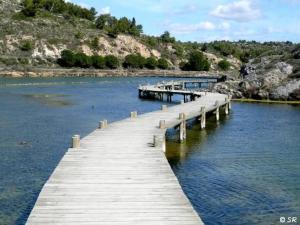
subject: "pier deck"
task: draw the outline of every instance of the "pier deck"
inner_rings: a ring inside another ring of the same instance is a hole
[[[33,209],[27,221],[27,225],[112,225],[116,224],[125,225],[198,225],[203,223],[184,193],[165,156],[164,147],[165,130],[184,123],[179,117],[179,113],[185,113],[185,120],[200,117],[204,107],[206,112],[217,110],[229,103],[227,96],[213,93],[207,93],[200,98],[188,103],[178,105],[165,109],[141,115],[112,123],[102,129],[98,129],[81,140],[80,147],[69,149],[43,188]],[[164,127],[159,127],[160,121],[164,121]]]

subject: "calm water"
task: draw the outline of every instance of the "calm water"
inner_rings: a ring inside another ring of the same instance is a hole
[[[187,143],[178,144],[174,130],[169,132],[168,154],[171,164],[185,191],[206,224],[279,224],[279,216],[300,216],[300,162],[300,107],[245,104],[233,104],[234,110],[229,117],[222,116],[222,120],[217,125],[212,117],[208,122],[208,128],[202,132],[197,125],[190,125]],[[24,224],[41,188],[67,149],[70,137],[77,132],[84,136],[96,128],[99,120],[106,118],[112,121],[127,117],[130,111],[146,112],[158,109],[162,103],[151,101],[143,101],[137,98],[137,86],[143,83],[159,81],[157,78],[101,78],[97,79],[87,78],[54,78],[50,79],[0,79],[0,225]]]

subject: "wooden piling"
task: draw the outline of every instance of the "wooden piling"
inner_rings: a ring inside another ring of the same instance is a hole
[[[164,153],[165,151],[166,153],[166,140],[165,135],[154,135],[153,138],[153,146],[156,147],[161,147]]]
[[[104,121],[100,121],[99,124],[99,129],[106,129],[108,126],[108,121],[106,120],[102,120]]]
[[[80,148],[80,135],[74,135],[72,138],[72,148]]]
[[[206,126],[206,116],[205,107],[201,107],[201,113],[200,117],[201,129],[204,129]]]
[[[138,117],[138,115],[137,111],[132,112],[130,113],[131,119],[134,119]]]
[[[181,120],[180,127],[180,131],[179,138],[181,142],[185,140],[186,138],[186,117],[185,113],[180,113],[179,116],[180,122]]]
[[[162,111],[166,112],[167,110],[167,105],[162,105],[161,108]]]
[[[215,103],[216,108],[215,113],[216,117],[216,121],[219,121],[220,117],[219,103],[217,100]]]
[[[166,124],[165,120],[160,120],[159,125],[160,130],[161,129],[165,129],[166,128]]]

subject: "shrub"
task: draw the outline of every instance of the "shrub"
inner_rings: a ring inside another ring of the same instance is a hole
[[[154,57],[151,57],[147,58],[145,63],[145,67],[149,69],[155,69],[158,63],[157,62],[156,58]]]
[[[182,70],[199,71],[209,71],[210,67],[210,64],[208,60],[203,54],[203,53],[198,51],[194,51],[190,53],[189,59],[188,63],[182,64],[181,63],[181,68]]]
[[[167,60],[164,58],[160,58],[157,62],[157,67],[161,69],[165,70],[169,68],[169,64]]]
[[[91,41],[90,46],[95,50],[99,50],[99,39],[100,38],[96,37]]]
[[[231,64],[226,60],[221,60],[218,64],[218,66],[221,70],[226,71],[230,69]]]
[[[75,56],[75,66],[83,68],[90,68],[92,65],[92,61],[91,57],[90,57],[83,53],[77,53]]]
[[[30,41],[26,41],[22,43],[20,47],[21,50],[24,51],[29,51],[33,49],[33,43]]]
[[[142,69],[144,67],[146,59],[139,54],[129,54],[131,55],[127,55],[124,60],[123,65],[124,68],[138,68]]]
[[[106,56],[105,57],[105,61],[106,67],[110,68],[111,69],[117,69],[119,67],[120,63],[118,58],[112,55],[108,55]]]
[[[92,64],[94,68],[99,69],[104,69],[105,67],[105,61],[104,57],[100,56],[92,56]]]
[[[71,67],[75,66],[76,60],[75,54],[72,51],[68,50],[63,50],[61,54],[61,58],[58,59],[58,64],[64,67]]]

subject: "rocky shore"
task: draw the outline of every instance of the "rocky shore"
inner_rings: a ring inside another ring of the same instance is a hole
[[[300,100],[300,77],[294,73],[293,66],[285,62],[280,61],[275,63],[271,61],[267,58],[262,58],[258,63],[251,62],[245,65],[241,68],[239,77],[233,77],[229,78],[226,82],[222,83],[218,83],[214,88],[215,91],[222,93],[231,94],[235,98],[243,98],[261,100],[281,100],[296,101]]]

